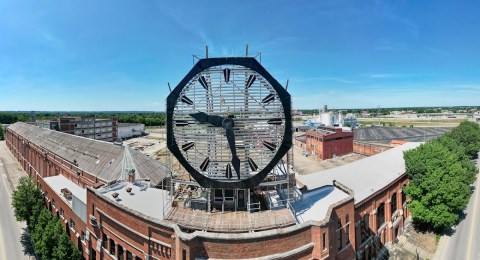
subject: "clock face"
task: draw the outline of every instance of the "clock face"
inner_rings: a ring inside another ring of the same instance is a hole
[[[290,95],[252,58],[237,58],[232,62],[228,62],[224,59],[218,59],[224,62],[213,62],[211,66],[196,66],[170,95],[167,100],[168,145],[171,151],[201,186],[208,187],[254,187],[269,173],[291,145]],[[211,60],[215,59],[204,59],[199,62]]]

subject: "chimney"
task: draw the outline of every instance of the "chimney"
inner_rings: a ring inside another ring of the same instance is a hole
[[[135,181],[135,169],[131,169],[128,174],[128,182],[134,183]]]

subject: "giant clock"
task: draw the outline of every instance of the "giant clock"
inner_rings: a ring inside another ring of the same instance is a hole
[[[171,152],[200,186],[208,188],[255,188],[274,169],[290,148],[292,143],[291,98],[289,94],[263,67],[256,59],[245,57],[233,58],[209,58],[199,60],[185,77],[171,92],[167,98],[167,146]]]

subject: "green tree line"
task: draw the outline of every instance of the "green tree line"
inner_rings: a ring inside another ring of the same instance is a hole
[[[5,139],[5,135],[3,127],[1,123],[0,124],[0,140],[4,140]]]
[[[82,258],[80,251],[74,246],[69,237],[65,232],[63,224],[56,216],[52,216],[51,212],[46,208],[41,191],[37,188],[32,180],[28,177],[23,177],[19,179],[19,184],[13,194],[12,199],[12,205],[17,221],[26,221],[32,243],[36,254],[41,256],[41,259],[53,259],[58,260],[69,259],[76,260]]]
[[[467,205],[471,195],[471,186],[475,180],[478,170],[472,160],[477,157],[480,147],[480,126],[474,122],[464,121],[450,132],[441,137],[428,142],[416,148],[405,152],[404,156],[407,173],[410,179],[410,184],[403,189],[410,201],[408,207],[412,214],[413,221],[438,233],[454,225]]]

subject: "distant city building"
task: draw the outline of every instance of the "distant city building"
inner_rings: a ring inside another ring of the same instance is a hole
[[[356,118],[354,114],[350,113],[344,116],[340,111],[336,112],[332,111],[328,111],[327,104],[320,111],[319,109],[319,114],[318,119],[314,119],[310,120],[310,125],[318,126],[335,127],[345,127],[356,128],[358,123]]]
[[[294,110],[292,111],[292,115],[298,116],[302,116],[303,114],[303,112],[302,111]]]
[[[353,132],[344,128],[329,128],[325,127],[309,131],[306,134],[306,146],[307,152],[313,156],[322,160],[330,159],[339,156],[347,154],[353,152]]]
[[[61,117],[51,120],[36,120],[34,124],[42,128],[54,130],[70,134],[98,140],[112,142],[118,139],[118,118],[102,119],[98,119],[94,116],[90,117]]]
[[[126,139],[143,135],[145,132],[145,126],[144,124],[126,123],[119,123],[118,126],[118,138],[121,139]]]

